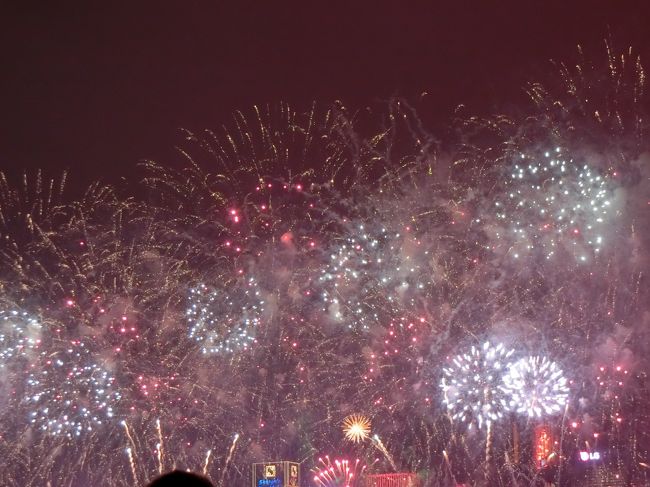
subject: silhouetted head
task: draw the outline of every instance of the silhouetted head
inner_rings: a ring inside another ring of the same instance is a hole
[[[206,478],[195,474],[177,470],[163,475],[153,480],[147,487],[214,487],[212,483]]]

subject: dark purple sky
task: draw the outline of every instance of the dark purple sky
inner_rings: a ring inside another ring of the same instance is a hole
[[[283,100],[301,108],[314,99],[326,104],[337,98],[352,106],[364,106],[398,93],[411,98],[428,91],[427,110],[439,124],[447,120],[454,105],[465,103],[473,110],[486,110],[504,103],[517,103],[522,99],[521,86],[525,80],[538,78],[549,67],[548,58],[570,59],[577,43],[598,50],[609,31],[619,47],[631,44],[643,53],[650,53],[650,1],[577,1],[497,0],[406,2],[342,2],[199,2],[127,2],[121,7],[109,2],[70,2],[61,7],[55,2],[16,2],[2,11],[0,37],[2,127],[0,131],[0,168],[12,174],[42,166],[52,172],[70,167],[76,181],[127,176],[140,158],[170,158],[171,147],[180,140],[177,127],[196,129],[219,126],[234,109]]]

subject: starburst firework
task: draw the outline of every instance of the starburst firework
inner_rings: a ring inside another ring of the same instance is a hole
[[[508,360],[514,351],[508,349],[502,344],[493,345],[489,342],[485,342],[481,347],[472,346],[468,353],[462,354],[453,358],[450,364],[443,368],[443,377],[440,385],[444,396],[443,401],[453,420],[475,424],[481,429],[483,425],[496,421],[502,417],[507,405],[501,386],[503,374],[507,371]]]
[[[343,429],[346,439],[353,442],[358,443],[368,438],[371,430],[371,422],[369,418],[363,415],[358,414],[354,414],[346,417],[343,422]]]
[[[558,364],[545,357],[531,356],[519,360],[510,365],[507,372],[503,378],[503,387],[509,398],[509,408],[514,411],[532,417],[550,416],[560,413],[567,402],[569,393],[568,382]]]

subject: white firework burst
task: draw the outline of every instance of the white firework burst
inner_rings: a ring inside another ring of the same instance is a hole
[[[257,331],[261,323],[264,310],[264,301],[261,296],[261,292],[255,280],[250,278],[241,285],[236,285],[230,289],[226,287],[216,289],[212,289],[202,284],[190,290],[190,303],[186,313],[190,325],[189,337],[201,344],[203,353],[208,354],[231,353],[248,349],[255,343]]]
[[[545,357],[531,356],[519,360],[512,364],[503,378],[503,388],[510,398],[508,403],[509,409],[532,418],[552,415],[560,413],[568,400],[569,391],[568,382],[558,364]]]
[[[489,342],[485,342],[481,347],[472,346],[468,353],[458,355],[451,360],[451,364],[443,368],[443,377],[440,384],[443,391],[443,401],[453,420],[468,423],[470,428],[475,423],[479,428],[501,418],[508,407],[502,386],[503,376],[507,369],[508,360],[514,351],[506,348],[503,344],[493,345]]]
[[[19,357],[27,358],[31,353],[37,353],[41,343],[41,338],[42,326],[38,320],[27,313],[14,310],[9,311],[0,311],[0,369],[4,368]]]
[[[419,239],[409,233],[409,227],[405,225],[401,231],[390,231],[385,228],[370,230],[366,224],[360,224],[351,230],[350,235],[331,249],[318,281],[321,288],[320,293],[325,306],[324,311],[328,312],[335,320],[345,323],[350,330],[367,331],[380,320],[379,309],[396,309],[415,294],[422,292],[431,282],[430,269],[422,264],[429,252],[424,247]]]
[[[580,263],[599,253],[604,243],[603,233],[609,218],[613,214],[612,207],[613,194],[607,178],[587,164],[578,162],[564,156],[558,147],[554,152],[547,152],[541,157],[532,157],[525,154],[510,168],[504,179],[505,195],[495,203],[497,220],[507,224],[505,230],[497,232],[496,237],[511,244],[511,255],[516,258],[531,254],[537,250],[542,252],[546,259],[551,259],[561,247],[573,254]]]
[[[121,396],[115,383],[115,377],[106,369],[93,361],[91,351],[81,342],[73,342],[67,348],[56,351],[40,358],[40,363],[29,375],[26,382],[26,395],[24,400],[29,410],[29,422],[44,433],[56,436],[62,435],[72,438],[94,430],[110,421],[114,418]]]

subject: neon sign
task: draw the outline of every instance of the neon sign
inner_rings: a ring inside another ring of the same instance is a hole
[[[274,478],[276,479],[258,479],[257,486],[260,487],[281,487],[282,483],[282,480],[278,478]]]
[[[596,451],[590,452],[584,451],[580,451],[579,454],[580,460],[584,462],[591,461],[597,461],[601,459],[601,457],[600,452]]]

